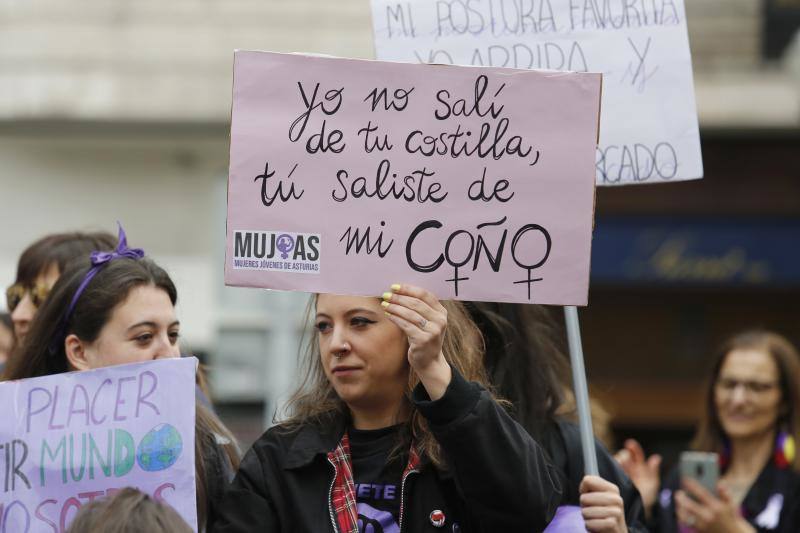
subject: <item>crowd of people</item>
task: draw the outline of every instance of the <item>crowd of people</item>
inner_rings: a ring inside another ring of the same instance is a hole
[[[597,440],[599,476],[584,475],[579,431],[571,419],[574,409],[559,332],[548,309],[541,306],[442,301],[424,288],[390,282],[381,298],[312,294],[299,382],[284,416],[242,456],[234,436],[215,414],[201,369],[196,378],[195,464],[198,529],[211,532],[292,531],[359,533],[411,531],[494,532],[573,531],[576,526],[592,532],[656,531],[739,532],[794,532],[800,530],[800,465],[794,447],[800,428],[800,358],[791,343],[777,333],[754,330],[735,335],[722,347],[711,370],[702,418],[691,449],[718,454],[719,483],[709,488],[675,470],[662,478],[659,456],[648,456],[639,443],[629,439],[614,456]],[[51,234],[31,244],[20,257],[15,281],[7,290],[8,317],[0,316],[0,362],[3,380],[16,380],[180,356],[180,324],[175,313],[178,291],[166,271],[139,249],[129,247],[122,228],[117,238],[108,233]],[[134,489],[125,489],[83,507],[70,525],[69,532],[177,532],[191,530],[173,509]]]

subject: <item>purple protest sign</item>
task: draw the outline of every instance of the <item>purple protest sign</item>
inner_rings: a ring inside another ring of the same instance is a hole
[[[0,531],[27,533],[64,531],[83,504],[126,487],[135,487],[172,506],[196,530],[195,470],[194,453],[195,358],[182,358],[127,365],[0,383],[0,405],[5,409],[0,424],[0,480],[4,480],[0,497]]]
[[[578,533],[586,531],[585,523],[579,506],[559,506],[553,519],[546,528],[543,533]]]
[[[225,274],[227,285],[378,296],[393,283],[410,283],[428,288],[441,298],[580,305],[587,303],[601,76],[593,74],[391,63],[260,52],[239,51],[235,53]]]

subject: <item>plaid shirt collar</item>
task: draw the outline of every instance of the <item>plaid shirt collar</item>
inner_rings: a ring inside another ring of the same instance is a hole
[[[349,438],[346,431],[335,449],[327,453],[328,462],[334,466],[335,472],[329,495],[329,507],[332,519],[336,521],[339,533],[359,533],[357,520],[358,516],[357,505],[352,468]],[[410,473],[418,471],[421,462],[416,447],[412,443],[409,453],[409,458],[401,479],[405,480]],[[400,522],[401,524],[404,510],[401,504],[400,513]]]

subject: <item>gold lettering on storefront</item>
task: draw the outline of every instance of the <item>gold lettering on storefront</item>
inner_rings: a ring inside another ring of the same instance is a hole
[[[739,247],[734,247],[719,254],[699,254],[686,252],[689,246],[686,239],[674,238],[668,240],[659,246],[648,262],[660,279],[671,280],[718,282],[732,281],[738,278],[749,283],[762,283],[768,281],[770,274],[769,266],[766,262],[749,259],[745,250]]]

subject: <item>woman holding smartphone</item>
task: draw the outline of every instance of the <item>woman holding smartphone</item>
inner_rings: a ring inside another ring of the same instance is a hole
[[[650,515],[654,530],[662,532],[684,531],[736,533],[741,532],[800,532],[800,462],[795,451],[800,423],[800,357],[790,342],[778,334],[762,331],[749,331],[735,336],[725,343],[716,358],[706,396],[706,408],[692,445],[693,450],[718,453],[721,476],[715,494],[690,477],[679,478],[677,472],[671,473],[659,494],[658,457],[646,458],[637,442],[629,440],[617,458],[639,489]]]
[[[485,346],[484,362],[491,381],[500,395],[511,402],[511,414],[545,450],[563,477],[564,498],[561,505],[580,506],[586,529],[592,532],[623,531],[627,533],[647,532],[640,496],[637,490],[599,439],[594,442],[600,476],[585,476],[580,433],[578,425],[571,421],[576,414],[573,400],[568,397],[570,393],[568,357],[562,347],[564,335],[548,307],[539,305],[486,302],[467,302],[466,307],[482,334]],[[595,418],[592,425],[596,435],[600,434],[600,424]]]

